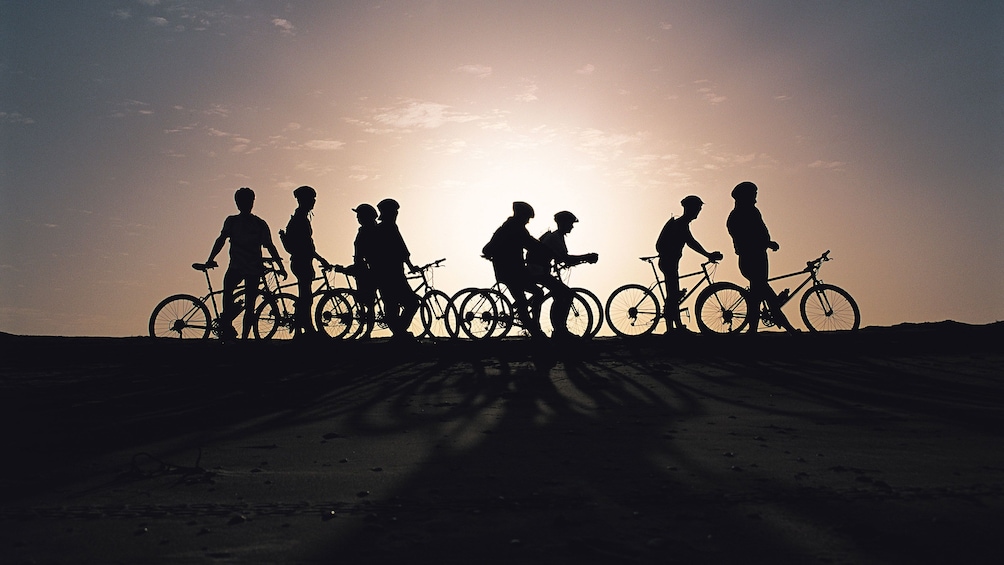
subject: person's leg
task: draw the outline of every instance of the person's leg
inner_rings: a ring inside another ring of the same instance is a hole
[[[664,311],[667,334],[674,328],[682,328],[682,321],[680,317],[679,299],[681,294],[679,280],[679,266],[678,261],[660,260],[658,265],[663,274],[666,291],[666,301]]]
[[[245,312],[243,320],[243,324],[242,339],[248,340],[255,320],[254,314],[258,292],[258,286],[261,279],[261,274],[255,274],[253,275],[245,275],[243,278],[245,286]]]
[[[242,279],[241,275],[232,269],[228,269],[224,275],[222,301],[223,299],[223,310],[221,318],[221,328],[225,338],[232,338],[236,337],[237,333],[233,326],[233,320],[238,316],[239,312],[236,304],[234,300],[234,296],[236,288]]]
[[[760,306],[764,298],[764,286],[770,287],[767,283],[766,262],[766,250],[762,257],[758,254],[744,254],[739,256],[739,268],[741,273],[750,282],[748,301],[748,312],[747,317],[749,324],[749,333],[756,333],[758,328],[760,316]]]
[[[298,292],[295,304],[294,320],[296,332],[312,333],[315,331],[311,322],[312,291],[311,286],[316,273],[311,262],[304,264],[291,262],[291,270],[296,278]]]
[[[552,296],[553,301],[549,315],[554,334],[560,336],[568,334],[567,325],[567,319],[572,301],[572,293],[570,288],[557,278],[549,275],[543,275],[536,281],[550,291]],[[539,322],[539,316],[543,314],[541,311],[538,315],[538,324]]]

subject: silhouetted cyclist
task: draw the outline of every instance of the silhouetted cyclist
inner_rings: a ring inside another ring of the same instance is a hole
[[[317,333],[311,322],[312,291],[311,286],[316,274],[312,260],[317,259],[325,268],[329,263],[317,253],[313,240],[310,214],[316,204],[316,192],[311,186],[300,186],[292,192],[298,204],[285,229],[278,231],[285,250],[290,254],[290,269],[297,280],[298,295],[295,304],[294,320],[296,336]]]
[[[367,259],[374,282],[381,295],[388,325],[396,339],[414,339],[408,328],[419,308],[420,300],[409,284],[403,267],[408,266],[410,272],[418,271],[410,259],[410,253],[396,223],[400,206],[398,202],[392,199],[384,199],[376,205],[381,214],[375,232],[375,244]]]
[[[492,261],[497,280],[507,286],[513,297],[515,307],[533,337],[538,338],[544,337],[539,324],[538,311],[543,300],[543,293],[535,281],[536,277],[530,272],[524,259],[524,249],[552,258],[551,250],[527,232],[526,224],[534,217],[534,209],[526,202],[513,202],[513,214],[494,233],[491,239],[482,250],[484,256]],[[526,297],[527,293],[531,294],[533,313]],[[558,327],[564,327],[564,319]]]
[[[736,205],[727,220],[727,228],[733,240],[738,259],[740,271],[750,284],[749,297],[749,333],[755,333],[758,327],[761,303],[766,302],[777,325],[789,332],[796,332],[781,310],[778,298],[768,283],[769,268],[767,250],[778,251],[779,245],[771,239],[760,212],[755,206],[758,189],[754,183],[747,181],[737,185],[731,193]]]
[[[215,258],[228,239],[230,243],[230,263],[224,277],[223,288],[223,322],[229,326],[223,329],[223,339],[236,339],[236,332],[232,326],[233,321],[239,313],[234,302],[234,292],[238,285],[243,282],[245,287],[245,315],[243,319],[242,338],[248,339],[254,320],[254,311],[258,290],[258,285],[264,273],[262,246],[268,250],[272,259],[279,265],[279,272],[284,279],[288,277],[277,250],[273,243],[267,223],[262,219],[251,213],[255,198],[254,192],[249,187],[242,187],[236,191],[234,198],[240,214],[228,216],[207,260],[207,264],[215,266]]]
[[[367,312],[372,314],[376,298],[376,290],[368,259],[373,256],[379,246],[377,223],[378,214],[376,209],[369,204],[364,203],[354,208],[359,226],[354,242],[353,264],[344,271],[356,278],[358,299],[365,305]]]
[[[685,245],[706,257],[709,261],[719,261],[724,257],[720,251],[707,252],[691,233],[690,223],[697,218],[703,206],[703,201],[695,195],[689,195],[681,201],[684,211],[683,215],[678,218],[673,217],[666,222],[659,235],[656,244],[656,249],[659,255],[658,265],[664,276],[667,301],[665,312],[665,320],[668,335],[674,330],[681,331],[689,331],[682,323],[678,305],[681,295],[679,280],[679,263]]]
[[[553,338],[565,338],[573,336],[567,329],[566,323],[573,296],[571,289],[552,273],[552,265],[556,263],[569,266],[587,262],[596,263],[599,256],[595,253],[579,255],[569,255],[564,236],[571,232],[578,219],[570,211],[560,211],[554,217],[557,229],[543,234],[539,241],[546,247],[547,253],[535,246],[528,250],[526,260],[528,270],[534,283],[544,286],[550,290],[554,299],[549,316],[554,329]]]

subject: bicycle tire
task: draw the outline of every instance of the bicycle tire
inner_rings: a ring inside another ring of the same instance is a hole
[[[733,283],[724,281],[711,284],[700,293],[695,303],[696,316],[699,329],[702,333],[723,334],[736,333],[746,328],[749,322],[749,311],[748,294],[745,289]]]
[[[176,294],[163,299],[154,309],[149,320],[149,335],[155,338],[208,339],[212,328],[212,323],[209,311],[202,299],[186,294]]]
[[[322,292],[315,309],[314,315],[315,325],[318,331],[333,339],[345,339],[351,337],[354,319],[353,315],[354,299],[349,295],[351,291],[338,289]]]
[[[589,337],[595,337],[602,328],[604,320],[604,305],[597,295],[588,289],[581,287],[575,287],[571,290],[577,294],[583,295],[589,305],[592,316],[592,324]]]
[[[491,338],[496,331],[499,319],[498,305],[492,291],[485,289],[468,288],[459,292],[454,296],[462,298],[458,312],[459,325],[467,337],[476,340]]]
[[[860,328],[860,312],[858,306],[852,297],[844,290],[834,285],[828,284],[818,284],[810,288],[803,294],[800,304],[800,314],[805,325],[811,332],[824,331],[852,331]]]
[[[451,299],[445,292],[433,289],[428,291],[422,299],[420,310],[420,316],[423,328],[423,335],[432,338],[457,338],[457,312]]]
[[[608,324],[617,335],[627,337],[649,334],[653,332],[661,318],[661,311],[658,299],[652,291],[640,284],[626,284],[613,291],[607,301],[605,309]]]
[[[588,298],[583,295],[573,292],[572,297],[572,303],[565,321],[565,327],[573,336],[587,338],[592,337],[593,315]],[[549,337],[553,336],[554,330],[549,313],[553,305],[553,293],[548,293],[543,300],[539,316],[541,328],[545,335]]]
[[[255,312],[255,321],[252,327],[255,339],[276,339],[285,340],[292,339],[296,334],[295,308],[296,296],[289,293],[280,293],[276,295],[263,295],[261,304],[257,308]]]

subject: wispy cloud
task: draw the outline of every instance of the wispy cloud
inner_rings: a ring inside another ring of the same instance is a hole
[[[580,68],[575,71],[576,74],[585,75],[589,75],[593,74],[595,70],[595,66],[592,64],[587,64]]]
[[[487,65],[479,64],[470,64],[468,65],[463,65],[454,69],[457,72],[474,76],[481,79],[487,78],[492,75],[492,67]]]
[[[842,170],[847,164],[846,162],[838,161],[832,161],[816,160],[808,165],[809,168],[816,168],[832,170]]]
[[[158,27],[166,27],[171,23],[165,18],[157,16],[158,17],[149,17],[147,20],[152,24]]]
[[[28,125],[36,123],[32,118],[23,115],[17,112],[8,113],[6,112],[0,112],[0,124],[19,124]]]
[[[482,119],[478,116],[453,110],[450,106],[438,103],[415,100],[406,100],[396,107],[380,109],[373,117],[373,121],[398,131],[409,131],[421,129],[432,129],[440,127],[448,123],[460,123],[476,121]]]
[[[532,102],[537,100],[538,98],[536,94],[539,89],[538,85],[533,81],[529,79],[523,79],[521,85],[521,91],[515,96],[515,100],[522,102]]]
[[[285,19],[279,18],[274,18],[271,23],[276,27],[279,28],[281,33],[285,35],[296,35],[296,29],[291,22]]]
[[[328,140],[314,139],[316,140],[311,140],[303,144],[304,148],[312,150],[331,151],[340,149],[345,146],[345,142],[336,140]]]

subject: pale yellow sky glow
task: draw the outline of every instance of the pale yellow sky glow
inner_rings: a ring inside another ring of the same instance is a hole
[[[121,0],[102,4],[63,2],[64,10],[42,9],[35,3],[2,4],[0,62],[0,331],[23,334],[140,336],[157,301],[173,292],[202,293],[205,284],[189,264],[205,260],[241,185],[257,192],[256,211],[276,233],[296,207],[291,190],[306,183],[319,191],[313,224],[319,252],[333,262],[350,262],[356,224],[351,207],[393,196],[403,204],[399,223],[417,264],[447,257],[435,280],[446,292],[493,283],[491,268],[478,254],[515,199],[530,202],[538,214],[528,227],[537,236],[552,227],[552,214],[568,208],[581,220],[567,240],[572,253],[599,252],[600,263],[576,268],[572,282],[604,297],[624,282],[650,282],[650,271],[637,257],[653,254],[656,235],[684,196],[697,193],[707,204],[692,230],[705,247],[726,253],[717,278],[742,282],[725,224],[733,185],[749,179],[761,186],[759,207],[781,251],[771,255],[772,274],[794,271],[829,248],[835,260],[823,268],[822,278],[849,290],[861,307],[864,326],[945,320],[984,324],[1004,318],[1002,231],[1002,14],[994,2],[920,2],[892,5],[772,2],[598,1],[530,2],[207,2]],[[681,268],[696,269],[700,256],[687,251]]]

